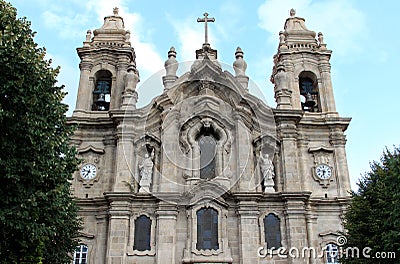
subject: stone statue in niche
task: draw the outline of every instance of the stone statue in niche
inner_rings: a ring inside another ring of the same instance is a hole
[[[139,193],[149,193],[150,191],[150,186],[152,182],[153,167],[154,165],[153,161],[154,157],[154,148],[149,156],[148,152],[147,154],[146,152],[145,157],[142,162],[139,166],[140,174],[140,180],[139,184],[140,186]]]
[[[264,192],[274,192],[274,182],[273,180],[275,176],[274,170],[274,166],[272,160],[269,155],[270,154],[262,154],[261,152],[260,161],[260,168],[262,176],[264,188]]]

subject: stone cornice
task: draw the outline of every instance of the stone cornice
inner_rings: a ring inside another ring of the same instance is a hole
[[[340,128],[342,132],[343,131],[347,130],[349,124],[351,120],[351,118],[345,117],[337,117],[339,116],[334,117],[326,115],[323,113],[319,114],[312,115],[304,115],[302,119],[300,120],[299,125],[300,126],[310,126],[314,128],[316,127],[314,126],[326,126],[330,128]]]

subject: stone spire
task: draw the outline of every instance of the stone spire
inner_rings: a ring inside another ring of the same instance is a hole
[[[292,45],[299,45],[298,49],[299,48],[314,48],[319,47],[316,38],[315,40],[316,34],[314,31],[308,30],[305,24],[305,19],[300,17],[296,17],[296,12],[293,8],[290,11],[290,17],[286,19],[286,21],[284,26],[284,30],[279,33],[280,42],[279,43],[281,49],[286,49],[292,47],[297,48],[297,46],[295,47]]]
[[[247,68],[247,64],[245,60],[243,59],[243,55],[244,53],[240,47],[237,47],[235,54],[236,59],[233,65],[234,71],[235,69],[236,78],[243,87],[243,88],[247,89],[248,87],[248,85],[249,77],[245,75],[245,72]]]
[[[176,54],[177,54],[174,47],[171,47],[168,53],[168,58],[165,62],[164,66],[166,71],[166,76],[163,76],[163,84],[165,88],[165,90],[169,89],[178,78],[176,75],[177,70],[179,65],[176,59]]]
[[[125,30],[123,18],[118,14],[119,10],[116,6],[113,10],[113,15],[107,16],[104,19],[104,23],[102,27],[93,31],[94,36],[91,42],[95,45],[110,45],[111,43],[116,44],[125,45],[125,42],[129,42],[130,32]]]

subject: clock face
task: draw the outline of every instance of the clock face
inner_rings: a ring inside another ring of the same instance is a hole
[[[80,171],[80,174],[83,179],[88,180],[92,179],[97,176],[96,175],[97,169],[95,165],[89,163],[84,165],[83,165]]]
[[[321,164],[317,166],[315,170],[317,176],[321,179],[329,179],[332,175],[332,171],[331,167],[325,164]]]

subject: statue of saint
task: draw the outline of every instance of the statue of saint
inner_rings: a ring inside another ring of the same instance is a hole
[[[147,152],[145,155],[145,157],[142,162],[139,166],[140,174],[140,183],[139,181],[140,188],[139,192],[149,192],[149,189],[152,181],[152,177],[154,162],[153,164],[154,152],[154,148],[150,156]]]
[[[274,166],[272,160],[269,156],[269,154],[261,154],[260,159],[260,167],[262,175],[262,177],[264,180],[264,186],[269,186],[275,176],[274,170]]]

